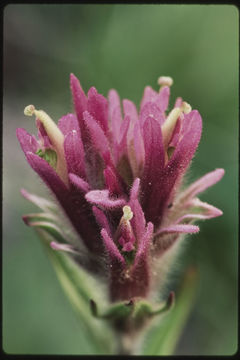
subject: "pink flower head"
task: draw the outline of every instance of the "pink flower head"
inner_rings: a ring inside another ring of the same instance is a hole
[[[29,163],[51,190],[77,235],[80,250],[76,251],[78,244],[74,243],[66,236],[57,242],[51,242],[52,249],[59,251],[66,251],[77,259],[79,263],[90,271],[100,274],[109,282],[110,300],[130,300],[137,297],[147,297],[155,281],[152,275],[156,267],[179,241],[182,234],[199,232],[199,227],[193,224],[194,220],[211,218],[223,214],[220,210],[199,200],[197,195],[220,180],[224,173],[224,169],[217,169],[207,174],[184,190],[180,191],[181,183],[200,141],[202,126],[202,120],[198,110],[192,110],[190,105],[178,98],[173,109],[167,112],[172,79],[167,77],[159,77],[160,91],[155,91],[149,85],[145,88],[139,112],[133,102],[125,99],[122,103],[116,90],[110,90],[107,99],[93,87],[85,94],[77,78],[71,73],[70,81],[75,113],[63,116],[56,125],[47,114],[31,105],[25,109],[25,115],[35,115],[38,132],[38,139],[21,128],[17,129],[17,137]],[[23,190],[23,195],[40,206],[43,210],[50,206],[48,202]],[[65,225],[60,222],[58,226],[51,224],[52,231],[66,233]],[[45,221],[31,222],[30,215],[24,217],[25,222],[34,226],[39,226]]]

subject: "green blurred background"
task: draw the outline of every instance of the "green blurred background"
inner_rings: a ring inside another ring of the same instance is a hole
[[[49,196],[48,191],[28,165],[17,141],[15,133],[16,127],[24,127],[31,133],[36,133],[34,122],[23,115],[23,108],[30,103],[45,110],[55,119],[72,110],[69,86],[69,75],[72,71],[80,80],[84,89],[94,86],[105,96],[110,88],[116,88],[122,98],[128,98],[139,104],[144,86],[150,85],[157,89],[157,78],[161,75],[168,75],[174,78],[171,103],[180,95],[202,114],[203,122],[203,133],[201,142],[188,176],[189,182],[218,167],[223,167],[227,172],[221,181],[200,198],[222,209],[225,216],[200,223],[201,233],[186,239],[186,249],[177,262],[178,271],[171,276],[179,282],[182,270],[189,264],[196,265],[200,273],[196,303],[176,349],[176,355],[231,355],[237,350],[237,211],[238,188],[237,184],[238,162],[237,158],[238,140],[238,9],[231,5],[8,5],[4,11],[4,57],[3,190],[3,347],[7,353],[30,354],[92,354],[91,345],[60,287],[50,264],[34,231],[23,224],[21,215],[37,209],[22,198],[19,191],[22,186],[30,191]]]

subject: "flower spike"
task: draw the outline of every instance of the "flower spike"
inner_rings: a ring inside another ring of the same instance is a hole
[[[155,295],[164,285],[165,278],[178,251],[178,244],[182,242],[187,234],[193,236],[200,231],[200,227],[194,222],[221,216],[222,210],[198,199],[199,194],[218,182],[224,174],[224,170],[220,168],[205,175],[185,189],[181,188],[182,180],[197,149],[202,134],[202,119],[200,113],[179,96],[174,102],[173,109],[169,109],[170,88],[174,80],[166,75],[158,78],[160,88],[158,92],[146,85],[140,105],[140,112],[134,103],[127,99],[121,100],[116,90],[110,90],[107,99],[92,86],[85,94],[76,76],[70,74],[70,83],[75,113],[62,116],[57,125],[44,111],[35,109],[33,105],[27,106],[24,111],[26,116],[36,116],[37,136],[28,134],[24,129],[17,129],[17,137],[28,162],[55,196],[56,203],[46,200],[22,190],[22,195],[41,209],[42,213],[23,216],[24,223],[37,229],[38,233],[48,235],[48,250],[52,256],[67,259],[73,258],[78,267],[97,276],[98,282],[102,282],[108,287],[108,298],[111,304],[108,310],[99,311],[96,304],[90,296],[86,298],[88,306],[90,301],[92,315],[110,321],[119,333],[136,331],[154,316],[160,314],[171,308],[174,302],[174,295],[172,291],[166,303],[159,305],[155,304]]]

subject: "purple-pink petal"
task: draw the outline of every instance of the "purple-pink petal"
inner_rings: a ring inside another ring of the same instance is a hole
[[[181,97],[178,97],[175,102],[174,107],[174,108],[179,107],[179,109],[182,105],[182,101],[183,102]]]
[[[89,191],[85,196],[86,200],[90,203],[95,205],[99,205],[101,207],[105,209],[113,209],[121,207],[125,205],[126,203],[126,201],[122,198],[112,197],[111,199],[109,192],[109,190],[91,190],[93,191]]]
[[[74,130],[77,132],[78,136],[81,136],[80,133],[79,123],[77,118],[75,114],[70,113],[66,115],[65,115],[60,118],[58,122],[58,126],[61,131],[65,136],[70,132]]]
[[[180,135],[181,139],[178,143],[174,152],[169,162],[168,163],[167,168],[168,168],[175,172],[178,176],[183,174],[190,163],[198,145],[200,140],[202,128],[202,120],[200,114],[195,110],[194,110],[188,114],[185,114],[184,118],[182,122],[181,133]]]
[[[105,134],[108,134],[108,104],[107,100],[103,95],[99,94],[95,88],[91,87],[88,92],[88,96],[87,109],[89,113],[93,116],[101,127]]]
[[[69,179],[72,184],[78,189],[84,193],[88,192],[90,189],[90,185],[84,180],[80,177],[75,174],[70,173],[69,175]]]
[[[113,141],[119,138],[120,132],[120,128],[122,120],[121,107],[120,99],[118,94],[116,90],[112,89],[109,92],[108,96],[109,102],[109,116],[112,132],[114,135]]]
[[[148,261],[147,256],[141,256],[138,260],[137,264],[130,269],[130,273],[126,273],[124,268],[116,264],[112,264],[111,272],[110,289],[110,296],[112,301],[128,300],[128,301],[137,297],[145,297],[148,295],[150,284],[151,278],[149,265]]]
[[[46,184],[52,191],[61,205],[63,209],[66,213],[73,225],[82,238],[86,246],[94,252],[100,251],[101,245],[98,240],[98,235],[94,218],[83,195],[79,194],[79,191],[77,192],[72,191],[71,193],[51,166],[43,159],[36,155],[32,153],[28,152],[26,155],[28,161],[31,166],[38,174]]]
[[[155,101],[160,108],[162,112],[165,112],[167,110],[169,102],[170,92],[170,87],[168,86],[163,86],[160,91]]]
[[[133,135],[134,147],[136,159],[138,167],[138,171],[140,175],[142,171],[144,166],[145,157],[145,153],[143,139],[139,122],[136,122],[135,127],[134,125]]]
[[[130,201],[136,200],[137,199],[139,195],[140,185],[140,179],[138,178],[136,178],[133,183],[132,188],[131,186],[130,197]]]
[[[60,202],[67,196],[68,190],[66,186],[61,179],[57,174],[53,168],[43,159],[37,155],[31,152],[27,152],[26,155],[27,160],[35,172],[39,173],[38,174],[46,184],[53,192],[56,196]]]
[[[127,134],[129,130],[130,122],[130,117],[128,116],[126,116],[122,122],[120,128],[119,133],[119,137],[117,138],[114,137],[113,151],[115,162],[115,164],[117,164],[122,156],[127,154]]]
[[[142,204],[145,215],[147,221],[151,221],[155,224],[159,215],[159,207],[158,200],[161,195],[162,190],[163,192],[161,181],[162,173],[164,166],[165,156],[162,138],[161,128],[159,123],[152,118],[148,118],[144,124],[143,129],[143,137],[145,149],[145,164],[141,181],[142,189],[144,196],[142,200]]]
[[[78,130],[72,130],[65,136],[64,145],[64,149],[67,166],[68,173],[73,173],[77,175],[85,178],[86,176],[85,165],[84,154],[84,150],[81,138],[79,132],[76,131]]]
[[[63,244],[53,241],[50,244],[50,245],[53,250],[60,251],[68,252],[73,253],[79,253],[73,248],[74,247],[68,244]]]
[[[83,113],[87,108],[87,99],[78,79],[73,75],[75,74],[71,74],[70,77],[70,84],[73,100],[74,105],[76,114],[78,119],[79,125],[81,131],[83,142],[87,141],[86,127],[84,122],[83,121]]]
[[[208,219],[220,216],[224,213],[219,209],[205,202],[203,202],[197,198],[194,198],[183,206],[188,210],[187,214],[185,214],[178,219],[177,222],[181,222],[182,220],[189,219]]]
[[[176,224],[163,228],[155,234],[156,237],[160,235],[175,233],[181,234],[182,233],[195,233],[199,232],[199,227],[195,225],[181,224]]]
[[[191,198],[200,193],[204,191],[208,188],[220,181],[223,176],[225,172],[224,169],[220,168],[208,173],[196,181],[192,184],[183,192],[182,197],[185,198]]]
[[[56,206],[53,202],[49,201],[46,199],[38,196],[34,194],[30,193],[26,190],[24,189],[22,189],[20,190],[23,197],[37,206],[41,209],[46,212],[49,212],[49,210],[55,210],[56,212]]]
[[[125,116],[129,116],[131,124],[133,125],[137,120],[138,122],[138,115],[137,110],[135,104],[131,101],[127,99],[124,99],[123,102],[123,108],[124,114]]]
[[[27,132],[25,129],[21,128],[17,128],[16,133],[18,139],[21,147],[23,151],[25,154],[25,156],[27,152],[31,152],[36,153],[39,148],[39,145],[35,137]]]
[[[140,112],[139,119],[141,126],[142,127],[145,122],[148,118],[152,118],[156,120],[161,125],[162,125],[165,119],[163,115],[163,113],[157,104],[153,102],[147,102],[143,107]]]
[[[181,180],[190,163],[199,143],[201,135],[202,125],[202,121],[201,117],[198,112],[199,111],[194,110],[188,114],[185,114],[180,136],[181,138],[176,147],[171,158],[165,167],[163,176],[162,181],[162,191],[161,189],[163,195],[161,201],[160,219],[163,212],[166,206],[171,202],[174,195],[175,191]]]
[[[134,215],[131,221],[132,227],[136,237],[137,241],[139,241],[141,237],[142,237],[145,230],[145,227],[146,223],[144,213],[138,199],[139,193],[140,183],[140,179],[136,178],[131,189],[130,196],[129,205]]]
[[[116,261],[122,265],[125,265],[125,261],[124,258],[119,251],[117,247],[110,236],[109,235],[106,229],[102,229],[101,232],[101,233],[104,243],[106,250],[111,260],[111,262],[116,262]]]
[[[110,196],[119,195],[123,192],[119,179],[114,168],[107,166],[104,170],[104,174],[105,184],[106,186],[109,191]]]
[[[101,127],[92,115],[87,111],[85,111],[83,115],[84,119],[85,122],[90,133],[91,138],[93,147],[101,154],[104,159],[107,154],[109,154],[109,145],[108,140],[102,128]]]
[[[135,257],[134,263],[131,269],[128,277],[121,279],[121,273],[115,271],[111,285],[111,295],[113,300],[117,299],[128,300],[135,297],[146,297],[148,293],[150,284],[151,274],[150,276],[149,259],[148,259],[153,230],[153,224],[149,223],[147,227],[146,231],[142,238],[138,247],[137,253]]]
[[[109,222],[106,216],[102,210],[95,206],[93,206],[92,209],[94,215],[98,224],[99,224],[100,228],[104,228],[111,237],[111,231]]]
[[[155,99],[158,94],[158,93],[149,86],[146,86],[144,90],[144,92],[142,100],[140,106],[141,111],[142,109],[147,102],[151,102]]]
[[[143,262],[144,263],[144,267],[147,261],[147,257],[149,250],[153,234],[154,227],[152,223],[150,221],[147,225],[145,232],[141,238],[138,245],[138,249],[135,257],[134,264],[134,272],[139,266],[143,266]]]

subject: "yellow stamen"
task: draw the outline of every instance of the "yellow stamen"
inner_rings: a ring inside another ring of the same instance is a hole
[[[35,115],[38,120],[40,120],[43,125],[46,132],[57,154],[57,164],[56,171],[61,178],[67,186],[69,184],[68,179],[67,167],[66,164],[64,152],[64,136],[53,120],[42,110],[36,110],[34,106],[35,105],[29,105],[24,109],[24,113],[26,116],[30,116]]]
[[[163,86],[170,86],[168,87],[172,86],[173,82],[173,79],[171,77],[165,76],[161,76],[157,79],[159,80],[157,81],[160,86],[160,90]]]
[[[161,130],[162,128],[162,132],[164,147],[168,146],[168,144],[170,140],[177,121],[182,111],[178,106],[171,111],[163,124]]]
[[[181,106],[182,107],[177,107],[172,110],[169,114],[162,126],[161,128],[162,130],[163,141],[165,149],[167,148],[178,119],[181,114],[183,113],[187,114],[191,112],[192,110],[191,106],[187,102],[183,102]]]
[[[131,207],[126,205],[126,206],[123,207],[123,219],[127,221],[130,221],[131,220],[133,216],[133,212],[131,211]]]
[[[191,112],[192,110],[192,109],[191,105],[186,102],[183,102],[181,106],[181,111],[182,109],[183,113],[187,114]]]
[[[29,105],[27,106],[26,106],[24,110],[24,114],[27,116],[32,116],[35,110],[35,109],[34,105]]]

